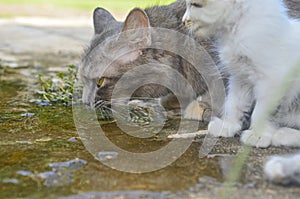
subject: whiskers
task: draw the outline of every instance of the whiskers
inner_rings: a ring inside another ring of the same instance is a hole
[[[104,100],[98,100],[100,101],[96,101],[93,108],[97,110],[98,109],[103,108],[101,107],[106,107],[106,105],[109,105],[109,102]]]
[[[98,100],[100,101],[96,101],[93,108],[95,109],[99,119],[102,120],[114,120],[114,114],[115,114],[123,119],[127,118],[126,117],[126,113],[124,112],[129,110],[128,109],[126,106],[126,104],[116,100],[109,101],[105,100]],[[112,104],[115,105],[117,105],[117,108],[115,109],[112,108]],[[123,100],[122,100],[123,102],[125,101]]]
[[[113,117],[112,112],[110,107],[110,103],[108,101],[100,100],[96,102],[95,101],[94,107],[93,107],[96,111],[98,118],[98,119],[103,120],[113,120]]]
[[[194,35],[194,31],[192,27],[192,24],[188,25],[190,26],[184,26],[186,27],[188,31],[188,35],[193,36]]]
[[[149,124],[154,121],[161,119],[159,118],[155,118],[159,115],[163,113],[162,109],[156,108],[159,107],[159,99],[155,98],[141,97],[136,97],[132,99],[125,98],[111,99],[110,101],[104,100],[99,100],[95,102],[94,107],[96,111],[99,120],[105,120],[103,121],[112,120],[120,120],[127,123],[132,123],[136,125],[140,125],[144,126]]]

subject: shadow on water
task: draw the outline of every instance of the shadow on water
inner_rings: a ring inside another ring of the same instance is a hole
[[[95,192],[109,198],[117,197],[106,193],[120,193],[129,198],[143,195],[149,197],[155,193],[174,193],[187,190],[198,185],[200,177],[208,176],[219,182],[223,182],[223,174],[220,158],[198,159],[199,143],[193,143],[183,156],[166,168],[151,173],[139,174],[125,173],[106,167],[89,154],[79,139],[73,123],[71,107],[53,106],[43,107],[29,102],[33,95],[35,80],[34,75],[35,71],[27,68],[19,69],[13,69],[1,67],[0,74],[0,116],[0,148],[0,198],[46,198],[54,198],[82,193]],[[131,137],[120,131],[114,122],[102,126],[108,138],[118,145],[130,151],[143,151],[159,149],[170,141],[162,137],[140,139]],[[77,160],[81,161],[79,167]],[[159,198],[155,194],[153,198]],[[81,197],[90,197],[86,195]]]

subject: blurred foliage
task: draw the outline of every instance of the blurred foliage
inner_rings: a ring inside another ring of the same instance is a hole
[[[138,0],[0,0],[0,3],[26,4],[41,5],[45,5],[61,7],[66,8],[74,8],[78,9],[91,10],[98,6],[108,9],[118,11],[126,11],[131,9],[135,7],[138,7],[143,8],[155,5],[163,5],[168,4],[175,1],[176,0],[142,0],[144,1]]]
[[[59,73],[53,78],[45,78],[40,74],[38,75],[38,79],[40,86],[40,90],[37,91],[37,93],[41,98],[43,104],[51,103],[62,103],[66,105],[68,105],[72,104],[73,93],[74,87],[76,80],[76,67],[72,65],[68,67],[68,72],[66,73]]]

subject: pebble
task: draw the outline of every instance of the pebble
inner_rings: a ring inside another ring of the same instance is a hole
[[[97,160],[102,161],[106,161],[114,159],[116,159],[119,154],[116,152],[99,152],[96,158]]]
[[[32,145],[33,143],[29,141],[16,141],[16,143],[21,144],[25,144]]]
[[[54,171],[59,171],[63,170],[68,172],[72,172],[77,170],[85,166],[88,163],[84,160],[78,159],[73,159],[75,160],[71,160],[66,162],[62,162],[50,163],[49,165],[53,170]]]
[[[49,173],[43,184],[48,187],[59,187],[68,185],[72,183],[73,183],[74,179],[73,178],[73,174],[71,173],[63,173],[49,172]]]
[[[76,142],[80,141],[80,138],[78,137],[70,137],[72,138],[68,139],[68,142],[76,143]]]
[[[75,159],[65,162],[60,162],[50,163],[49,165],[52,169],[52,171],[51,171],[40,173],[36,175],[29,171],[21,170],[16,173],[23,176],[25,176],[35,178],[37,177],[43,179],[44,179],[44,185],[48,187],[56,187],[63,186],[71,184],[74,180],[73,177],[73,173],[84,166],[88,163],[84,160],[79,159]],[[12,181],[7,181],[4,183],[16,183],[17,181],[16,182],[13,178]]]
[[[34,103],[41,106],[50,106],[52,105],[48,102],[50,101],[43,100],[34,99],[30,100],[30,103]]]
[[[22,117],[32,117],[36,115],[33,113],[28,112],[28,113],[21,114]]]
[[[31,177],[35,177],[35,176],[32,172],[23,170],[19,170],[18,172],[17,170],[17,174],[24,176]]]
[[[1,182],[3,183],[7,183],[16,184],[20,184],[20,181],[16,179],[6,179]]]
[[[45,180],[44,185],[48,187],[58,187],[67,185],[71,184],[74,180],[73,175],[74,172],[83,167],[88,163],[84,160],[79,159],[76,159],[65,162],[60,162],[50,163],[49,165],[52,169],[52,171],[40,173],[36,176],[38,177]]]

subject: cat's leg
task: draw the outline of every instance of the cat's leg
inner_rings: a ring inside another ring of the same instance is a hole
[[[270,116],[274,108],[275,111],[276,107],[270,107],[274,104],[275,97],[279,95],[276,93],[278,86],[278,82],[276,79],[266,78],[264,79],[260,79],[256,80],[256,83],[254,89],[254,94],[256,102],[251,118],[251,125],[249,129],[242,132],[241,139],[242,142],[248,145],[265,148],[271,145],[273,134],[278,128],[275,123],[270,122]]]
[[[227,97],[225,101],[224,111],[222,119],[216,117],[212,119],[208,126],[208,132],[212,135],[218,137],[218,136],[227,137],[232,137],[241,131],[243,127],[243,119],[245,118],[245,114],[249,113],[250,110],[253,103],[253,98],[251,86],[247,84],[242,84],[244,81],[231,78],[229,81],[229,89]]]
[[[271,97],[276,96],[276,87],[277,89],[276,83],[272,84],[275,86],[268,85],[266,82],[262,82],[266,84],[260,84],[258,88],[255,93],[256,97],[256,103],[251,119],[251,125],[250,129],[243,132],[241,136],[241,141],[246,144],[258,147],[263,148],[267,147],[271,145],[276,146],[300,146],[300,131],[295,129],[281,126],[289,126],[288,123],[292,124],[292,126],[297,126],[297,122],[292,120],[297,120],[296,115],[291,116],[296,113],[291,113],[289,107],[291,103],[285,98],[280,101],[283,101],[276,114],[271,117],[272,113],[272,109],[276,109],[269,105],[273,103]],[[289,98],[293,99],[293,97],[287,97]],[[267,91],[271,88],[270,92]],[[264,123],[261,122],[264,121]]]
[[[264,124],[259,123],[261,122],[263,118],[262,118],[266,111],[267,111],[266,107],[269,105],[265,102],[268,101],[260,98],[258,98],[257,97],[255,106],[252,114],[251,121],[251,125],[249,129],[242,132],[241,139],[242,143],[249,145],[263,148],[267,147],[271,145],[272,135],[276,129],[276,127],[268,120],[266,120]]]
[[[269,180],[276,183],[283,184],[295,183],[300,184],[300,152],[299,154],[291,156],[282,157],[278,156],[274,157],[267,161],[264,168],[264,172],[268,180]]]
[[[241,138],[242,142],[248,145],[255,146],[259,148],[265,148],[271,145],[274,146],[283,146],[300,147],[300,131],[296,129],[285,127],[279,128],[269,122],[268,122],[261,131],[255,132],[253,130],[249,130],[243,131]]]
[[[187,119],[202,121],[204,121],[208,122],[211,118],[211,108],[210,97],[208,93],[198,97],[197,100],[192,101],[185,109],[184,112],[184,118]]]
[[[263,127],[256,132],[251,129],[243,131],[241,138],[242,142],[248,145],[255,146],[259,148],[265,148],[271,145],[274,146],[283,146],[300,147],[300,130],[294,129],[295,128],[283,127],[279,128],[270,122],[267,122]]]
[[[299,102],[300,102],[298,94],[296,98],[290,98],[289,96],[289,99],[294,99],[289,102],[287,101],[289,100],[283,99],[284,103],[281,103],[280,109],[279,109],[274,117],[274,121],[280,124],[281,128],[278,128],[274,135],[272,139],[272,145],[277,146],[285,146],[300,147],[300,112],[299,107],[300,109]],[[294,128],[289,128],[292,127]]]
[[[275,133],[272,140],[272,145],[277,146],[285,146],[300,147],[300,97],[299,88],[295,88],[297,89],[290,89],[290,92],[281,101],[280,107],[278,109],[273,119],[276,123],[280,124],[280,128]]]
[[[274,132],[278,129],[270,122],[268,122],[264,124],[262,128],[254,130],[251,128],[248,130],[243,131],[241,137],[241,142],[248,145],[257,147],[258,148],[264,148],[268,147],[272,144],[272,140],[274,135]]]

